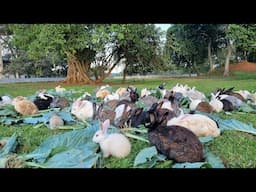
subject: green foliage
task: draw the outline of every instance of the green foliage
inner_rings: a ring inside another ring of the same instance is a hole
[[[71,164],[70,163],[76,163],[79,159],[83,162],[81,165],[80,162],[77,166],[81,167],[85,166],[84,163],[88,163],[87,160],[91,161],[91,156],[94,156],[94,162],[97,160],[96,157],[97,156],[96,152],[98,148],[98,145],[92,141],[91,137],[92,138],[94,134],[98,129],[98,124],[94,124],[94,126],[89,127],[85,129],[81,130],[70,131],[65,133],[52,136],[47,139],[35,150],[31,153],[26,155],[26,159],[31,159],[38,163],[44,163],[46,166],[53,167],[51,166],[64,167]],[[72,151],[75,155],[71,156],[69,155]],[[69,161],[65,162],[67,160],[63,157],[68,157]],[[56,150],[56,148],[60,148],[61,146],[62,150]],[[55,149],[55,154],[52,154],[53,150]],[[77,164],[72,164],[73,168]],[[62,161],[59,160],[62,159]]]
[[[26,72],[36,67],[40,69],[40,65],[34,62],[47,64],[40,61],[45,58],[51,60],[46,66],[53,66],[60,57],[68,58],[72,55],[76,57],[79,61],[88,67],[92,74],[97,75],[94,77],[104,76],[103,71],[111,68],[110,63],[114,61],[118,62],[121,58],[126,58],[126,63],[128,67],[128,70],[139,66],[141,72],[152,71],[155,67],[163,65],[160,57],[156,54],[159,49],[160,37],[160,33],[153,24],[14,24],[9,27],[13,33],[13,38],[12,43],[16,48],[20,59],[15,61],[13,65],[21,65],[19,60],[26,62],[21,58],[25,56],[28,60],[32,60],[31,64],[33,65],[28,68],[23,68]],[[91,62],[94,62],[95,66],[91,66]],[[47,68],[48,67],[42,66],[41,69]]]
[[[235,42],[234,43],[234,44],[236,48],[236,55],[241,57],[243,60],[247,60],[248,57],[250,53],[255,55],[256,49],[256,43],[255,45],[256,37],[256,25],[254,24],[230,24],[228,28],[228,37]]]
[[[17,137],[14,133],[11,137],[8,137],[0,138],[0,141],[4,141],[6,142],[3,148],[0,148],[0,157],[2,157],[10,153],[16,152],[15,151],[18,143],[17,142]]]
[[[207,61],[208,53],[208,46],[210,46],[210,50],[214,50],[215,54],[219,45],[223,43],[223,39],[224,41],[226,35],[225,30],[225,25],[217,24],[175,24],[168,29],[166,39],[165,49],[165,53],[169,55],[173,63],[175,63],[183,67],[188,68],[192,67],[192,65],[198,64],[202,65]]]
[[[136,157],[134,163],[134,167],[139,166],[137,165],[143,164],[150,160],[155,156],[157,155],[157,151],[155,147],[156,146],[151,146],[153,147],[148,147],[141,150]]]
[[[207,149],[207,152],[205,153],[206,161],[210,164],[212,168],[225,168],[224,163],[223,165],[222,160]]]
[[[227,168],[238,168],[242,167],[247,168],[252,168],[256,166],[255,155],[256,155],[255,150],[256,143],[254,135],[239,131],[226,130],[228,131],[222,131],[220,136],[210,140],[206,140],[206,143],[212,153],[219,157]],[[190,86],[196,86],[197,89],[207,94],[219,87],[230,87],[234,86],[235,90],[244,89],[255,92],[255,74],[239,73],[239,76],[234,76],[226,79],[220,78],[207,79],[203,78],[175,78],[165,79],[167,84],[166,87],[171,87],[179,83],[187,84]],[[54,135],[60,133],[67,132],[62,130],[50,130],[46,127],[36,128],[30,125],[20,126],[4,126],[0,126],[0,135],[3,137],[9,137],[16,133],[18,137],[17,153],[30,153],[43,143],[50,135]],[[28,96],[35,93],[39,89],[47,89],[56,87],[56,83],[46,83],[28,83],[8,84],[0,84],[0,94],[2,95],[8,93],[13,96],[21,95]],[[133,167],[134,161],[139,152],[144,148],[150,147],[148,143],[134,139],[130,139],[132,146],[131,154],[127,158],[119,159],[112,157],[103,160],[103,163],[101,167],[112,168],[122,168]],[[126,84],[119,84],[116,79],[107,80],[106,83],[113,83],[113,90],[114,90],[121,86],[133,85],[137,87],[139,92],[143,88],[147,87],[148,88],[158,86],[163,81],[160,77],[159,79],[134,79],[128,80]],[[255,114],[248,113],[232,112],[230,116],[223,113],[217,114],[223,119],[236,119],[247,124],[252,124],[253,127],[256,127],[256,123]],[[90,85],[88,86],[74,85],[72,86],[65,86],[66,90],[71,92],[77,97],[81,96],[86,91],[93,93],[95,87]],[[173,162],[164,160],[166,161],[158,161],[153,168],[170,168]],[[56,148],[54,149],[50,157],[63,151]],[[208,163],[206,167],[211,167]]]

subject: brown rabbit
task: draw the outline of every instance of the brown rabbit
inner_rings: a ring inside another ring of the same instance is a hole
[[[175,161],[176,162],[198,162],[203,161],[203,147],[197,136],[191,131],[184,127],[175,125],[169,126],[165,126],[161,125],[163,120],[164,122],[166,117],[167,116],[163,116],[159,119],[155,113],[150,112],[150,124],[147,126],[148,130],[148,138],[151,144],[155,146],[159,152],[167,156],[167,158]]]
[[[112,110],[107,108],[104,108],[104,104],[102,103],[98,108],[96,111],[96,118],[97,118],[102,122],[103,122],[108,119],[109,119],[111,124],[114,124],[115,115],[116,115],[115,111]]]
[[[208,102],[202,101],[204,102],[201,102],[197,105],[196,110],[199,111],[207,113],[212,113],[213,112],[213,108]]]

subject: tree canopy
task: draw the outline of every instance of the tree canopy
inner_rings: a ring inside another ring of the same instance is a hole
[[[75,83],[81,82],[88,83],[95,83],[102,82],[105,78],[109,76],[114,67],[119,64],[120,60],[124,58],[126,59],[126,66],[132,67],[142,67],[153,62],[157,53],[157,49],[160,39],[160,34],[153,24],[35,24],[31,25],[25,24],[17,24],[10,26],[10,28],[14,35],[12,43],[14,44],[18,52],[26,52],[29,58],[34,60],[38,60],[46,57],[51,58],[53,62],[55,58],[62,57],[67,59],[68,67],[66,82]]]

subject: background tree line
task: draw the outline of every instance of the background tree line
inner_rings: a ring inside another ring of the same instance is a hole
[[[224,76],[229,76],[229,63],[244,60],[255,62],[256,58],[256,24],[172,24],[165,34],[153,24],[8,24],[0,25],[0,53],[2,48],[8,49],[11,54],[11,62],[6,65],[2,64],[4,60],[0,59],[0,77],[6,72],[14,74],[24,74],[28,76],[34,75],[38,77],[43,76],[66,76],[65,82],[70,83],[85,83],[92,84],[102,82],[105,78],[109,77],[114,68],[121,63],[125,67],[122,73],[124,82],[126,75],[171,72],[178,69],[179,71],[199,74],[214,71],[216,65],[225,66]],[[164,36],[167,41],[162,41]]]

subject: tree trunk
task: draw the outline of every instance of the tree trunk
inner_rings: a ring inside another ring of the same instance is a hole
[[[95,80],[91,79],[90,77],[90,73],[92,69],[90,67],[90,62],[88,61],[79,61],[73,54],[67,53],[68,63],[68,69],[66,78],[64,81],[64,83],[73,84],[81,83],[88,84],[97,84],[103,82],[104,79],[110,76],[111,73],[114,68],[120,60],[122,58],[117,59],[117,60],[108,71],[108,72],[105,73],[104,70],[104,66],[102,66],[97,69],[94,69],[98,71],[92,71],[94,72]],[[99,74],[100,72],[100,76]]]
[[[19,73],[17,71],[15,74],[15,78],[19,79],[20,77]]]
[[[229,64],[232,51],[232,49],[229,41],[228,40],[227,47],[227,52],[225,64],[224,72],[223,76],[226,77],[230,76],[229,75]]]
[[[210,66],[210,68],[209,72],[215,71],[214,70],[212,58],[211,49],[211,43],[212,45],[211,41],[211,39],[208,44],[208,58]]]
[[[197,76],[200,76],[200,73],[198,69],[194,63],[194,59],[192,57],[192,60],[191,65],[193,69],[196,73]]]
[[[64,81],[64,83],[74,84],[78,83],[93,84],[94,81],[91,79],[90,78],[89,67],[90,69],[90,63],[81,63],[75,56],[71,54],[67,54],[68,58],[68,69],[66,78]]]
[[[125,83],[126,79],[127,71],[127,65],[125,63],[125,67],[123,71],[123,76],[122,83]]]
[[[3,72],[3,68],[4,70],[3,65],[2,52],[2,46],[0,41],[0,79],[4,77]]]
[[[248,61],[248,52],[246,51],[244,51],[244,60],[247,61]]]
[[[193,64],[192,65],[193,69],[196,73],[197,76],[200,76],[200,73],[197,67]]]

